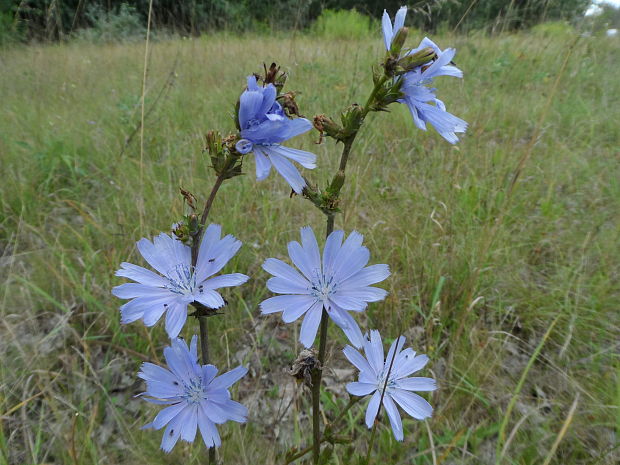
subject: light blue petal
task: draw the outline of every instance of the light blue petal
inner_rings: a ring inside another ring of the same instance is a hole
[[[184,341],[178,338],[171,340],[171,346],[166,347],[164,350],[164,354],[169,370],[186,385],[191,384],[191,380],[195,375],[197,370],[200,375],[200,369],[196,366],[196,362],[190,353]]]
[[[376,373],[382,373],[384,366],[384,354],[381,336],[378,330],[370,330],[370,339],[364,341],[364,349],[366,357]]]
[[[145,238],[141,238],[136,244],[138,250],[144,259],[156,270],[164,276],[170,269],[176,265],[176,263],[172,264],[168,262],[164,256],[156,248],[152,242]]]
[[[315,298],[311,297],[309,298],[309,302],[311,298],[313,303],[307,305],[291,306],[284,310],[282,316],[282,320],[286,323],[290,323],[295,321],[302,315],[307,312],[311,312],[317,308],[322,308],[322,302],[318,301],[317,302]]]
[[[127,262],[123,262],[120,269],[115,272],[115,276],[125,277],[146,285],[156,287],[163,287],[167,284],[167,280],[153,272],[144,268]]]
[[[296,241],[290,241],[287,246],[289,255],[294,264],[311,283],[313,283],[317,280],[321,270],[320,266],[316,269],[314,260],[308,256],[304,248]]]
[[[346,311],[336,306],[333,306],[327,310],[330,317],[343,331],[348,338],[352,345],[358,348],[362,346],[364,339],[358,324],[352,316]]]
[[[321,319],[323,309],[321,305],[314,305],[311,311],[308,311],[305,316],[302,323],[300,333],[300,343],[307,348],[311,347],[315,339],[316,335]]]
[[[146,309],[145,309],[143,317],[143,321],[145,326],[149,327],[155,325],[166,311],[177,306],[177,305],[181,305],[185,308],[188,308],[186,303],[179,302],[178,298],[174,297],[173,299],[164,303],[159,303],[159,304]]]
[[[238,402],[228,399],[225,403],[219,404],[226,412],[228,420],[234,421],[240,423],[246,423],[248,414],[248,409],[243,405]]]
[[[356,396],[365,396],[370,394],[376,390],[377,388],[376,384],[357,382],[347,383],[346,388],[349,393]]]
[[[399,336],[390,346],[387,356],[385,360],[384,368],[385,374],[390,370],[390,366],[392,366],[390,373],[390,379],[396,379],[396,376],[398,357],[403,347],[406,340],[405,336]],[[396,354],[393,353],[396,351]]]
[[[191,265],[191,248],[187,246],[180,241],[162,232],[159,236],[154,237],[153,242],[154,249],[158,256],[161,257],[161,262],[167,264],[168,268],[161,274],[165,275],[169,273],[171,269],[180,264],[187,265],[187,266]]]
[[[194,404],[187,407],[188,414],[185,417],[185,421],[181,425],[181,438],[186,441],[190,443],[194,441],[196,435],[197,423],[197,413],[199,408],[198,404]]]
[[[220,308],[226,304],[222,297],[217,291],[208,289],[203,289],[202,291],[194,294],[194,299],[209,308],[214,309]]]
[[[334,270],[333,275],[338,282],[342,282],[347,277],[359,271],[367,262],[369,258],[369,251],[361,245],[364,237],[356,231],[352,231],[347,238],[338,252],[334,261]],[[360,267],[358,263],[363,263]]]
[[[260,303],[261,313],[264,314],[268,314],[286,310],[291,307],[301,307],[310,308],[316,299],[306,295],[283,295],[269,298]]]
[[[182,425],[186,422],[189,415],[190,414],[189,409],[185,408],[183,410],[168,422],[167,426],[164,432],[161,444],[161,448],[164,452],[169,453],[173,448],[176,444],[180,436]]]
[[[333,232],[327,237],[323,253],[323,271],[326,276],[333,276],[337,255],[340,250],[344,236],[344,231],[338,230]]]
[[[168,292],[168,293],[160,297],[149,296],[139,297],[128,302],[120,307],[121,315],[121,324],[127,324],[133,322],[148,315],[147,321],[155,318],[151,326],[157,321],[168,307],[174,304],[177,300],[173,293]]]
[[[305,253],[305,255],[308,259],[310,263],[311,268],[314,270],[321,271],[321,257],[318,244],[314,233],[311,227],[307,226],[300,229],[301,237],[301,243]]]
[[[336,303],[344,309],[358,311],[363,310],[366,306],[364,302],[374,302],[382,300],[387,296],[388,292],[384,289],[373,287],[357,287],[359,288],[344,289],[340,289],[332,296],[337,299]],[[346,300],[352,301],[352,302],[346,305],[338,303]],[[358,302],[356,305],[353,301]],[[362,302],[364,305],[360,306]]]
[[[218,370],[215,366],[211,364],[206,364],[208,365],[202,365],[201,368],[202,373],[201,374],[202,382],[205,386],[210,384],[213,379],[214,379],[218,372]]]
[[[376,264],[364,268],[353,275],[343,282],[339,284],[339,290],[350,290],[368,286],[385,280],[390,274],[389,266],[385,264]]]
[[[132,299],[138,297],[163,297],[167,295],[170,296],[170,292],[168,289],[157,287],[153,287],[148,285],[137,283],[125,283],[112,288],[112,294],[117,297],[123,299]]]
[[[270,258],[266,260],[262,266],[264,270],[273,275],[288,281],[299,287],[308,287],[311,283],[306,279],[292,267],[279,259]]]
[[[263,115],[259,113],[261,107],[263,103],[263,92],[259,90],[246,90],[241,94],[239,101],[239,124],[241,128],[247,128],[252,120],[256,119]]]
[[[176,338],[179,334],[187,318],[187,305],[176,304],[168,309],[166,314],[165,327],[167,333],[170,338]]]
[[[316,155],[310,152],[295,149],[278,145],[269,146],[270,152],[274,152],[282,156],[290,159],[299,163],[304,167],[308,169],[312,169],[316,168]]]
[[[229,420],[229,416],[227,412],[224,407],[212,401],[208,400],[204,402],[204,411],[209,419],[216,424],[222,424]]]
[[[242,366],[238,366],[232,370],[217,377],[210,383],[209,388],[214,390],[223,389],[227,389],[240,379],[247,374],[247,368]]]
[[[204,407],[201,402],[201,407],[199,411],[197,416],[198,424],[203,440],[205,444],[208,448],[213,447],[218,447],[221,445],[221,441],[216,425],[208,418]]]
[[[271,147],[265,147],[264,150],[269,156],[269,158],[273,166],[288,183],[297,194],[301,194],[306,184],[305,181],[295,166],[286,158],[276,153],[269,148]]]
[[[365,419],[366,424],[369,429],[372,428],[374,422],[378,412],[379,407],[381,400],[381,393],[377,390],[373,395],[370,400],[368,404]]]
[[[407,12],[407,8],[406,6],[402,6],[397,12],[395,16],[393,32],[394,37],[397,33],[404,25]]]
[[[382,31],[384,40],[385,48],[389,51],[393,35],[392,26],[391,20],[386,10],[384,10],[382,18]]]
[[[272,165],[269,159],[264,153],[261,149],[260,146],[256,146],[254,152],[255,156],[256,170],[256,180],[260,181],[264,180],[269,175]]]
[[[414,377],[410,378],[406,378],[400,379],[396,381],[396,387],[404,390],[419,391],[433,391],[437,389],[436,381],[434,379],[425,377]]]
[[[355,349],[348,345],[344,348],[343,352],[346,357],[361,373],[365,373],[367,374],[372,373],[372,377],[374,377],[374,381],[376,381],[378,374],[372,367],[364,357]]]
[[[200,284],[209,277],[219,272],[238,251],[241,247],[242,243],[232,235],[228,235],[216,242],[208,249],[208,253],[199,256],[195,272],[196,282]]]
[[[397,358],[397,362],[395,374],[396,378],[403,378],[412,374],[422,369],[427,364],[429,360],[427,355],[421,355],[415,356],[415,352],[407,350],[402,352]]]
[[[390,394],[397,403],[412,417],[419,420],[423,420],[432,416],[433,408],[427,401],[417,394],[395,388],[390,390]]]
[[[217,276],[209,279],[204,282],[204,289],[217,289],[225,287],[232,287],[237,286],[243,284],[249,280],[249,276],[239,273],[234,273],[230,274],[226,274]]]
[[[383,398],[383,405],[384,405],[396,440],[402,441],[404,436],[403,431],[402,421],[400,415],[396,406],[390,396],[390,393],[386,393]]]
[[[296,282],[292,282],[283,278],[277,277],[272,277],[267,282],[267,288],[271,291],[276,293],[285,294],[297,294],[310,295],[310,284],[299,284]]]
[[[354,311],[363,311],[367,306],[366,302],[357,297],[353,291],[352,294],[354,295],[344,295],[340,292],[336,292],[329,296],[330,301],[337,306],[345,310]]]

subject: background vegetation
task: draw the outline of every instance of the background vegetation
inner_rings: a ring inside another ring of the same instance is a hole
[[[203,32],[223,29],[235,31],[265,31],[295,29],[307,29],[326,10],[354,9],[370,18],[379,19],[384,9],[395,11],[404,3],[400,0],[251,0],[192,0],[180,2],[176,0],[153,0],[152,23],[154,28],[184,35],[198,35]],[[494,31],[514,30],[526,28],[538,23],[552,20],[575,21],[581,20],[591,0],[421,0],[408,5],[414,10],[408,17],[410,24],[430,30],[435,30],[441,26],[461,30],[482,29]],[[144,27],[148,18],[149,0],[138,0],[130,2],[126,0],[0,0],[0,28],[23,40],[35,38],[39,40],[64,39],[85,28],[96,28],[116,15],[122,18],[133,17]]]
[[[611,464],[619,462],[618,305],[620,298],[620,165],[618,40],[580,36],[567,23],[555,22],[524,32],[433,36],[441,46],[455,46],[465,80],[438,80],[439,93],[451,111],[471,123],[463,142],[453,148],[435,133],[416,130],[405,107],[396,106],[390,114],[372,115],[355,148],[337,227],[364,232],[374,263],[389,263],[394,273],[387,283],[389,299],[369,307],[363,327],[377,327],[385,336],[403,333],[416,350],[430,355],[429,369],[441,388],[428,398],[437,410],[428,424],[405,420],[406,442],[397,443],[383,420],[374,457],[386,464]],[[145,99],[146,117],[142,152],[139,130],[144,43],[95,43],[91,39],[0,50],[0,280],[0,464],[201,464],[205,446],[180,444],[169,457],[158,450],[161,434],[138,429],[153,418],[156,409],[135,397],[144,387],[135,376],[143,359],[158,362],[167,340],[163,327],[119,326],[118,302],[109,291],[122,280],[112,276],[121,261],[141,262],[133,243],[167,229],[184,211],[179,186],[204,199],[214,179],[201,150],[208,129],[233,130],[233,107],[248,73],[275,59],[290,72],[289,89],[297,90],[303,114],[336,114],[346,104],[364,99],[371,86],[370,69],[384,53],[377,23],[348,19],[340,23],[328,15],[310,33],[212,34],[196,39],[159,40],[152,44]],[[211,216],[245,243],[227,270],[246,270],[253,280],[228,294],[230,304],[213,325],[214,359],[224,370],[244,362],[251,370],[234,395],[251,408],[249,424],[222,427],[224,463],[282,463],[281,453],[309,436],[309,396],[285,371],[298,352],[297,329],[259,315],[258,303],[268,295],[260,262],[271,256],[286,258],[285,243],[298,237],[299,226],[310,224],[319,230],[324,220],[305,200],[290,197],[284,182],[276,176],[257,184],[249,156],[245,175],[224,186]],[[345,341],[335,329],[328,350],[326,421],[347,401],[343,386],[355,376],[340,351]],[[342,432],[348,443],[338,446],[333,463],[350,464],[352,451],[364,451],[368,440],[361,407],[352,409]],[[318,152],[319,168],[308,175],[323,184],[338,162],[338,148],[312,134],[297,139],[297,147]],[[350,24],[353,31],[369,27],[373,36],[344,40],[336,24]],[[112,30],[117,19],[101,13]],[[183,336],[190,336],[196,325],[188,324]],[[105,37],[104,27],[90,32]]]

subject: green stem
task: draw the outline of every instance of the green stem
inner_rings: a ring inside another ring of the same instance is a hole
[[[333,429],[349,410],[354,405],[362,399],[362,397],[351,397],[348,404],[345,407],[333,421],[327,426],[325,430],[325,434],[321,437],[320,442],[325,442],[329,441],[334,433]],[[314,449],[314,444],[311,446],[303,449],[287,459],[286,464],[287,465],[302,457]],[[340,432],[342,428],[341,429],[336,432]]]
[[[329,318],[327,311],[323,308],[320,324],[318,367],[313,370],[312,377],[312,399],[313,419],[312,423],[313,427],[313,444],[312,448],[313,456],[313,463],[318,464],[320,453],[320,445],[323,439],[321,436],[320,425],[320,398],[322,371],[324,365],[327,341],[327,333]],[[359,131],[359,128],[345,140],[339,166],[339,172],[345,172],[353,143]],[[362,111],[362,120],[368,114],[379,90],[387,80],[388,76],[383,76],[375,85]],[[326,238],[333,232],[334,228],[335,218],[334,213],[327,213]],[[339,195],[339,190],[335,193],[336,197]]]

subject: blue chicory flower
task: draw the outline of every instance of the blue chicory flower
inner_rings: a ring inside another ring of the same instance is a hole
[[[236,150],[242,154],[254,152],[256,159],[256,172],[257,180],[264,180],[268,175],[272,165],[284,178],[295,192],[300,194],[306,184],[303,178],[290,160],[297,162],[306,168],[311,169],[316,167],[316,155],[312,153],[287,147],[280,145],[284,141],[308,131],[312,128],[311,122],[304,118],[291,119],[286,116],[281,106],[276,100],[276,87],[272,84],[262,87],[258,86],[255,76],[248,76],[247,81],[247,88],[240,97],[238,116],[242,139],[236,143]]]
[[[160,275],[140,266],[124,262],[115,275],[128,278],[137,282],[119,285],[112,290],[113,295],[122,299],[133,299],[120,307],[122,324],[127,324],[143,318],[145,326],[152,326],[166,313],[165,325],[168,335],[172,338],[177,337],[186,321],[188,305],[195,301],[209,308],[220,308],[226,303],[216,289],[235,286],[245,283],[250,277],[239,273],[226,274],[214,277],[238,251],[242,243],[230,234],[221,239],[221,225],[211,224],[206,230],[199,248],[197,262],[195,268],[191,266],[191,248],[180,241],[162,233],[154,238],[152,242],[144,238],[137,242],[137,248],[143,257]]]
[[[469,125],[465,121],[447,112],[444,102],[436,98],[436,89],[427,86],[433,83],[433,78],[439,76],[449,76],[462,78],[463,72],[451,63],[456,51],[450,48],[443,51],[431,40],[425,37],[417,48],[411,50],[406,54],[414,54],[424,48],[429,47],[435,51],[437,58],[429,65],[419,66],[397,79],[403,79],[401,90],[405,96],[398,101],[407,105],[412,115],[414,122],[419,129],[426,130],[426,123],[430,123],[444,139],[453,144],[459,141],[457,133],[464,133]],[[393,28],[389,16],[384,9],[382,25],[385,47],[389,51],[391,43],[398,30],[403,27],[407,10],[407,7],[401,7],[396,14]]]
[[[314,341],[324,308],[332,320],[343,330],[353,345],[361,347],[363,338],[360,328],[348,311],[362,312],[367,307],[367,303],[382,300],[387,294],[386,290],[370,286],[387,278],[391,272],[386,264],[378,264],[366,267],[371,254],[366,247],[362,246],[363,236],[354,230],[343,243],[344,231],[334,231],[327,238],[322,257],[313,231],[310,227],[303,227],[301,231],[301,244],[293,240],[287,245],[290,258],[301,274],[291,266],[278,259],[270,258],[265,261],[263,268],[274,276],[267,281],[268,290],[284,295],[268,298],[260,304],[262,313],[267,314],[282,311],[282,320],[287,323],[293,322],[305,314],[301,327],[300,342],[306,347],[311,347]]]
[[[193,336],[190,347],[181,339],[171,339],[171,346],[164,348],[164,355],[169,369],[150,363],[143,363],[138,376],[146,381],[147,389],[141,396],[146,401],[157,404],[169,405],[158,413],[152,423],[145,425],[143,429],[152,428],[158,430],[166,426],[160,447],[166,452],[170,452],[180,438],[188,442],[193,442],[198,428],[207,447],[220,447],[221,441],[216,425],[230,420],[243,423],[247,420],[248,411],[246,407],[230,398],[229,388],[247,373],[247,368],[240,366],[217,377],[218,369],[213,365],[200,365],[197,356],[197,337]]]
[[[364,396],[373,394],[368,404],[365,421],[368,428],[372,427],[378,412],[381,401],[382,392],[385,388],[382,402],[388,415],[395,438],[399,441],[403,441],[403,428],[401,418],[397,408],[395,402],[403,408],[407,414],[418,420],[422,420],[432,415],[432,406],[420,396],[409,391],[434,391],[437,387],[434,379],[423,377],[408,377],[413,373],[423,368],[428,362],[428,357],[424,355],[418,355],[410,348],[402,350],[406,339],[402,336],[393,342],[385,359],[381,337],[378,330],[372,330],[369,338],[365,338],[363,342],[365,357],[351,346],[346,346],[343,352],[349,361],[360,371],[358,381],[347,384],[347,389],[350,394],[357,396]]]

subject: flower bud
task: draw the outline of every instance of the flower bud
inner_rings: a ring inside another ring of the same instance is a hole
[[[399,57],[403,46],[406,40],[408,33],[408,27],[401,27],[398,31],[394,38],[393,38],[389,53],[394,57]]]
[[[411,71],[417,67],[422,66],[431,62],[437,57],[436,52],[430,47],[426,47],[421,50],[413,54],[407,55],[400,59],[397,64],[398,70],[397,68],[396,74],[402,74]]]
[[[360,105],[356,104],[351,104],[341,115],[341,120],[343,125],[344,131],[344,136],[347,137],[357,132],[361,126],[364,116],[363,109]]]

